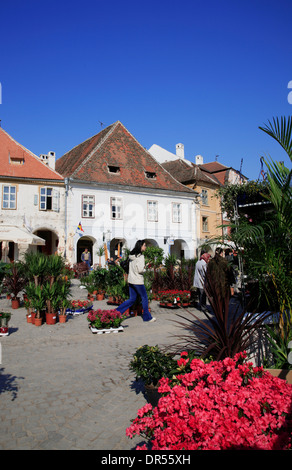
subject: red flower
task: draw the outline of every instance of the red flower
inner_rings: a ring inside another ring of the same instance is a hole
[[[139,411],[138,415],[126,432],[129,437],[136,435],[146,435],[151,441],[153,450],[168,449],[166,450],[192,449],[213,450],[230,449],[289,449],[291,445],[291,437],[292,415],[291,411],[292,403],[292,386],[266,372],[261,368],[254,368],[250,362],[242,363],[247,354],[239,354],[232,358],[227,358],[222,361],[214,361],[207,364],[198,359],[191,360],[191,373],[177,375],[174,380],[164,378],[159,381],[159,391],[162,395],[156,408],[144,407]],[[187,353],[183,352],[179,361],[182,365]]]

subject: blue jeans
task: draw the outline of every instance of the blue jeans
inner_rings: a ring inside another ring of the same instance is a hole
[[[148,304],[148,298],[145,286],[143,285],[139,285],[129,284],[129,290],[130,298],[121,304],[116,310],[120,312],[121,313],[123,313],[134,304],[137,298],[138,294],[140,295],[142,300],[143,316],[142,315],[143,321],[148,321],[152,319],[152,317],[149,311]]]

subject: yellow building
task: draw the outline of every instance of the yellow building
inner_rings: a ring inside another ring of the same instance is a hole
[[[222,216],[220,204],[220,200],[215,195],[216,191],[221,185],[218,179],[211,173],[207,170],[202,169],[201,166],[179,157],[178,159],[162,163],[163,167],[180,182],[198,193],[197,202],[198,207],[197,214],[197,233],[193,235],[197,242],[200,252],[200,246],[208,243],[208,240],[222,235]]]

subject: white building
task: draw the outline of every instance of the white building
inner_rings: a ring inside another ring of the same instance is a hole
[[[92,264],[99,262],[98,248],[106,246],[108,257],[113,257],[125,247],[132,249],[138,239],[145,239],[150,244],[163,248],[166,255],[169,253],[190,258],[195,257],[196,243],[193,235],[196,231],[195,225],[195,201],[196,193],[180,183],[164,169],[119,121],[75,147],[56,161],[56,169],[65,179],[67,190],[67,234],[66,253],[68,258],[72,263],[80,260],[81,254],[86,246],[92,252]],[[80,223],[83,230],[77,230]]]
[[[0,260],[5,261],[21,259],[26,251],[39,250],[47,254],[58,252],[63,253],[65,244],[65,189],[63,177],[48,166],[35,155],[13,139],[10,135],[0,128]]]

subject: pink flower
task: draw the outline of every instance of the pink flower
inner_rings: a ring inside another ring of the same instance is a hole
[[[159,381],[159,391],[164,394],[154,409],[147,405],[138,411],[138,415],[126,432],[128,436],[139,435],[145,435],[151,440],[152,450],[175,450],[184,449],[188,450],[197,449],[202,450],[241,449],[291,449],[291,432],[288,432],[292,425],[292,386],[280,379],[275,378],[260,368],[254,368],[249,362],[244,362],[246,354],[239,354],[232,358],[216,361],[206,364],[202,360],[194,359],[191,363],[191,372],[179,375],[173,380],[164,378]],[[180,358],[186,356],[185,351]]]

